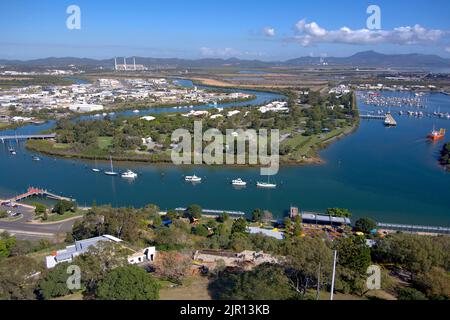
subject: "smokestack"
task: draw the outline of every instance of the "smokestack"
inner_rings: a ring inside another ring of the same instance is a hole
[[[127,69],[126,58],[124,56],[124,66],[126,72]]]
[[[133,57],[134,70],[136,71],[136,68],[135,57]]]
[[[115,64],[115,69],[117,72],[117,59],[115,56],[114,60]]]

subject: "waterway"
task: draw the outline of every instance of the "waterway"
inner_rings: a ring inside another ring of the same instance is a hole
[[[42,161],[32,161],[32,153],[26,151],[22,143],[11,143],[17,150],[17,156],[9,154],[7,144],[0,144],[0,198],[6,198],[25,191],[28,186],[36,186],[77,199],[80,205],[109,204],[116,206],[141,206],[151,203],[158,204],[163,210],[196,203],[208,209],[240,210],[249,213],[256,207],[272,211],[275,217],[283,217],[292,204],[303,210],[320,212],[329,207],[345,207],[353,211],[353,220],[359,217],[368,216],[382,222],[450,226],[450,173],[443,170],[437,160],[443,142],[433,143],[427,140],[426,136],[433,126],[446,128],[450,134],[450,120],[438,119],[429,117],[419,118],[396,115],[397,109],[391,109],[399,125],[394,128],[385,128],[382,121],[372,120],[362,120],[357,132],[336,142],[320,153],[326,164],[284,168],[270,181],[278,183],[278,189],[256,189],[255,182],[262,179],[257,168],[204,167],[180,167],[164,165],[125,163],[115,163],[115,169],[121,172],[129,168],[139,173],[139,178],[133,181],[92,172],[93,163],[88,161],[57,159],[41,155]],[[442,94],[430,94],[426,96],[428,108],[423,111],[433,112],[439,108],[441,112],[450,112],[450,97]],[[270,93],[254,92],[258,101],[246,102],[241,105],[256,104],[282,97]],[[53,123],[37,126],[28,126],[18,129],[17,133],[33,133],[50,128]],[[183,176],[194,173],[204,178],[201,184],[193,185],[184,181]],[[238,176],[250,183],[242,190],[231,187],[230,181]],[[140,115],[158,112],[174,112],[172,108],[141,111]],[[381,108],[366,106],[359,100],[359,106],[362,112],[373,111]],[[102,169],[108,168],[109,163],[99,163]]]

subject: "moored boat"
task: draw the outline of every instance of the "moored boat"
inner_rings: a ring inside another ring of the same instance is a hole
[[[248,183],[244,181],[240,178],[237,179],[233,180],[232,181],[232,185],[237,186],[246,186],[247,184]]]
[[[197,177],[195,174],[192,176],[187,176],[185,177],[185,181],[190,182],[201,182],[202,180],[202,178],[201,177]]]

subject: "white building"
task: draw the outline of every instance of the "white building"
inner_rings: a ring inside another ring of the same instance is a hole
[[[77,112],[84,113],[96,111],[100,111],[104,109],[103,105],[90,104],[82,103],[78,103],[70,105],[69,104],[69,109],[72,111]]]

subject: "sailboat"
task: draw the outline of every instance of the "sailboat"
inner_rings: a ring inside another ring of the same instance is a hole
[[[96,158],[95,157],[95,168],[92,169],[93,172],[99,172],[102,170],[98,169],[97,162]]]
[[[112,158],[110,155],[110,171],[107,171],[103,172],[107,175],[112,176],[117,176],[118,174],[118,173],[114,171],[112,160]]]
[[[275,184],[273,184],[269,182],[269,177],[268,175],[268,179],[267,183],[265,182],[259,182],[258,180],[257,185],[257,187],[264,188],[275,188],[278,186]]]

